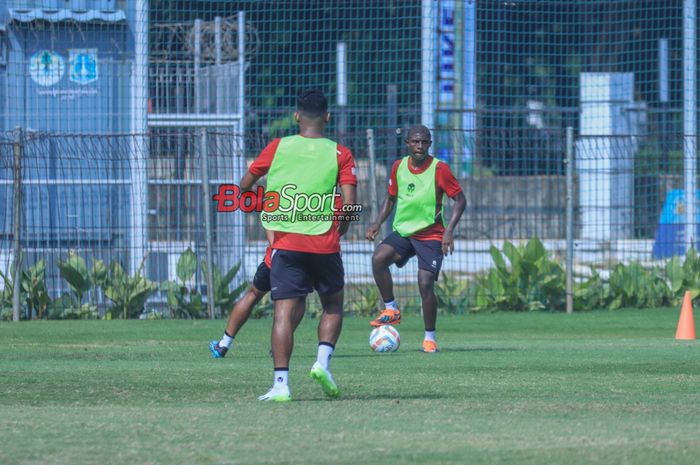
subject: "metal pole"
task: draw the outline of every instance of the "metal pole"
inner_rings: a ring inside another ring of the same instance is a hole
[[[201,62],[201,35],[202,19],[195,19],[194,24],[194,41],[193,64],[194,95],[195,113],[201,113],[203,105],[201,101],[203,96],[202,95],[200,72]]]
[[[574,236],[573,229],[574,225],[573,212],[574,172],[574,138],[573,127],[567,127],[566,132],[566,158],[565,162],[566,166],[566,249],[566,313],[573,313],[573,270],[574,248]]]
[[[246,65],[246,57],[245,53],[246,47],[246,34],[245,11],[239,11],[237,15],[238,23],[238,64],[239,68],[238,93],[238,106],[237,110],[240,115],[238,126],[238,136],[235,140],[239,141],[239,150],[234,153],[234,180],[240,180],[245,171],[246,135],[246,109],[245,105]],[[234,239],[238,243],[237,248],[239,259],[241,263],[241,272],[245,273],[245,259],[244,261],[246,238],[245,220],[243,212],[236,212],[237,218],[234,219],[234,227],[238,229],[234,234]]]
[[[393,84],[388,84],[387,89],[387,165],[390,169],[398,155],[397,149],[396,138],[400,128],[398,126],[398,109],[397,94],[398,92],[397,85]]]
[[[436,13],[433,6],[436,0],[422,0],[421,11],[421,106],[421,123],[432,130],[435,126],[434,111],[435,107],[436,89],[436,84],[435,59],[437,52],[437,47],[436,34],[437,30],[436,23]]]
[[[215,19],[215,65],[222,65],[222,32],[221,28],[222,24],[222,19],[220,16],[216,16]]]
[[[205,223],[206,265],[207,273],[206,272],[207,288],[207,301],[210,319],[214,319],[215,304],[214,300],[213,269],[212,246],[211,207],[211,199],[209,181],[208,145],[206,128],[200,128],[199,132],[200,138],[201,164],[202,194],[203,212]]]
[[[245,54],[245,11],[238,11],[238,46],[239,84],[238,92],[240,120],[239,126],[240,136],[244,143],[245,127],[245,69],[246,65]],[[243,143],[242,148],[244,154],[245,152],[245,146]]]
[[[215,71],[216,95],[216,113],[218,114],[222,112],[223,98],[223,71],[221,67],[222,63],[222,18],[218,16],[215,19],[215,62],[216,66]]]
[[[462,109],[466,110],[462,114],[463,143],[462,152],[463,150],[462,160],[459,170],[462,175],[471,175],[473,171],[474,147],[476,132],[476,115],[474,111],[476,104],[476,0],[467,0],[464,5],[464,21],[463,26],[464,30],[463,43],[464,52],[463,56]]]
[[[147,140],[148,125],[147,121],[148,103],[148,18],[149,4],[148,0],[137,0],[134,4],[135,11],[134,34],[134,66],[131,78],[131,131],[133,135],[131,140],[130,169],[131,184],[130,189],[131,212],[130,253],[129,267],[131,274],[135,274],[146,254],[147,236],[147,192],[148,188],[146,164],[148,147]]]
[[[464,145],[463,140],[462,115],[464,95],[463,85],[464,81],[464,52],[465,32],[464,3],[461,1],[456,1],[454,11],[454,38],[455,42],[454,53],[454,65],[455,69],[454,78],[453,108],[457,110],[450,115],[451,147],[451,166],[460,176],[464,174],[462,170],[461,157]]]
[[[369,181],[370,203],[370,221],[373,221],[377,216],[377,209],[378,211],[377,203],[378,199],[376,181],[376,166],[375,151],[374,132],[371,128],[366,130],[368,148],[369,168]]]
[[[697,156],[696,149],[697,128],[696,81],[697,72],[696,49],[696,0],[684,0],[683,29],[684,90],[683,107],[684,185],[686,206],[685,219],[685,242],[686,250],[695,247],[696,225]]]
[[[658,85],[659,101],[661,108],[660,117],[662,152],[662,156],[657,168],[662,172],[668,169],[669,157],[669,140],[667,119],[668,113],[669,91],[669,42],[667,38],[660,38],[658,41]]]
[[[668,53],[669,45],[669,40],[666,38],[660,38],[658,41],[658,83],[659,101],[666,104],[669,100],[669,51]]]
[[[338,131],[340,142],[344,143],[347,130],[347,116],[346,112],[347,98],[347,67],[346,46],[345,42],[338,42],[336,52],[336,84],[337,88],[336,95],[336,103],[338,107],[339,116],[338,121]]]
[[[193,77],[194,87],[193,91],[194,95],[194,110],[196,114],[201,114],[204,108],[203,101],[204,95],[201,76],[200,77],[201,61],[201,50],[202,20],[198,18],[194,20],[193,33],[193,44],[194,48],[193,55]],[[195,224],[201,224],[201,214],[205,212],[201,210],[195,210]],[[198,291],[201,292],[201,287],[199,278],[199,274],[196,274]],[[209,239],[208,231],[205,230],[205,242]],[[200,150],[203,144],[200,139]],[[200,156],[204,158],[204,152]],[[209,312],[211,318],[211,308]],[[209,249],[207,243],[207,250]]]
[[[398,119],[397,85],[391,84],[387,86],[387,139],[387,157],[385,165],[387,170],[387,182],[391,172],[392,166],[398,156],[398,150],[396,138],[400,131]],[[394,215],[393,210],[383,225],[384,230],[382,235],[386,236],[392,229]]]
[[[16,130],[16,139],[13,145],[14,163],[13,173],[14,179],[13,225],[14,252],[13,269],[13,298],[12,302],[13,310],[13,321],[20,321],[20,315],[21,270],[22,260],[22,256],[20,236],[21,232],[21,216],[22,190],[21,167],[24,138],[22,128]]]

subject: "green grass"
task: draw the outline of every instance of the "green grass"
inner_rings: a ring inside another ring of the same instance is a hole
[[[442,352],[428,355],[418,351],[422,333],[419,318],[407,314],[400,328],[403,344],[397,354],[373,354],[367,344],[369,329],[366,319],[348,318],[331,367],[344,397],[329,402],[308,375],[316,352],[315,320],[306,319],[298,329],[290,375],[293,403],[267,404],[255,399],[271,386],[272,362],[268,355],[270,320],[249,321],[226,359],[211,360],[206,343],[223,332],[224,321],[145,321],[29,322],[0,324],[0,464],[82,465],[87,464],[482,464],[694,464],[700,462],[700,343],[674,340],[678,309],[647,311],[596,312],[581,314],[488,314],[439,317],[438,331]]]

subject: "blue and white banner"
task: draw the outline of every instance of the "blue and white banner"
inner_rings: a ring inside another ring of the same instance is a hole
[[[476,128],[476,4],[475,0],[464,0],[458,6],[455,0],[439,0],[437,32],[438,50],[436,73],[438,94],[437,103],[437,126],[443,130],[443,137],[439,137],[436,146],[438,157],[452,165],[453,170],[462,175],[471,175],[472,168],[474,132]],[[460,51],[462,60],[457,60],[457,55]],[[461,10],[461,18],[457,17]]]

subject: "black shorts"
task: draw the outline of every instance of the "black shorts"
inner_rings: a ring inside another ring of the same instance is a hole
[[[271,287],[270,280],[270,270],[263,260],[259,265],[253,278],[253,285],[260,291],[264,293],[270,292]]]
[[[315,290],[321,295],[331,295],[343,289],[344,285],[344,270],[340,253],[322,254],[282,250],[273,250],[272,259],[272,265],[270,275],[272,300],[276,300],[297,297],[303,297]]]
[[[381,242],[392,247],[400,256],[399,260],[396,263],[397,267],[401,268],[414,256],[418,256],[418,269],[433,272],[436,280],[437,281],[443,258],[442,245],[440,241],[434,240],[418,240],[408,237],[403,237],[396,232],[392,232]]]

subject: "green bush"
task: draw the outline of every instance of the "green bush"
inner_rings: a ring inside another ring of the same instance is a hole
[[[617,264],[613,269],[607,282],[603,281],[594,269],[590,279],[575,285],[575,306],[576,310],[607,308],[612,310],[625,307],[650,308],[672,305],[679,306],[686,291],[690,291],[692,298],[696,298],[700,293],[700,258],[692,247],[684,258],[674,257],[666,263],[664,267],[645,267],[636,262],[625,264]]]
[[[525,246],[515,247],[509,242],[505,242],[502,253],[492,246],[490,252],[496,266],[469,283],[465,291],[468,296],[467,306],[471,311],[492,310],[564,310],[566,296],[565,273],[561,265],[548,257],[539,239],[532,239]],[[679,304],[687,289],[695,299],[700,294],[700,258],[692,248],[683,259],[676,257],[668,261],[664,267],[646,267],[637,262],[616,264],[606,282],[593,267],[590,278],[574,283],[574,303],[576,311],[605,308],[613,310],[625,307],[648,308]]]
[[[661,270],[656,268],[646,269],[638,263],[631,263],[627,265],[620,264],[616,265],[612,272],[608,283],[610,291],[609,302],[606,306],[612,310],[625,307],[650,308],[667,305],[671,303],[671,291]]]
[[[109,308],[105,316],[108,320],[115,317],[120,317],[124,319],[131,318],[138,318],[143,311],[145,304],[149,297],[157,291],[158,287],[155,283],[142,276],[142,272],[145,260],[144,258],[134,276],[130,276],[125,272],[120,264],[116,261],[111,262],[105,277],[103,287],[104,293],[107,298],[112,301],[114,305]]]
[[[89,270],[84,259],[77,254],[74,250],[70,250],[67,260],[59,261],[58,265],[61,277],[66,281],[73,293],[65,293],[52,303],[51,318],[62,319],[81,319],[98,318],[97,306],[93,303],[84,303],[83,298],[93,287],[103,285],[107,274],[107,269],[101,260],[93,260],[93,268]]]
[[[42,258],[26,270],[22,270],[20,274],[20,302],[26,310],[26,312],[20,312],[20,317],[30,319],[35,316],[40,319],[47,316],[47,309],[51,303],[51,300],[46,287],[45,278],[45,263]],[[14,282],[12,278],[14,275],[14,266],[12,265],[7,275],[0,272],[0,276],[3,281],[3,290],[0,294],[0,311],[3,313],[1,319],[12,319],[12,303],[14,292]]]
[[[212,279],[213,279],[214,297],[215,307],[219,309],[219,315],[227,315],[231,310],[235,302],[247,287],[248,283],[244,281],[238,286],[230,291],[230,285],[240,269],[240,261],[223,276],[221,272],[216,265],[212,266],[213,270]],[[208,278],[208,272],[206,262],[202,260],[202,268],[205,278]]]
[[[98,310],[96,305],[87,303],[77,305],[75,301],[68,293],[63,293],[61,296],[52,302],[50,316],[51,319],[98,319],[99,315]]]
[[[468,304],[469,297],[467,292],[469,284],[468,281],[459,278],[452,274],[443,273],[435,285],[435,294],[438,301],[438,313],[459,314],[463,314]]]
[[[267,293],[261,300],[253,309],[251,313],[251,317],[255,319],[259,319],[269,317],[273,315],[274,310],[274,306],[269,293]]]
[[[666,263],[665,270],[667,280],[669,284],[672,297],[672,303],[679,306],[686,291],[690,291],[693,299],[700,295],[700,258],[694,248],[690,248],[686,254],[685,259],[681,261],[680,257],[674,257]]]
[[[565,273],[561,265],[550,257],[539,240],[535,238],[517,247],[506,240],[502,252],[492,245],[490,251],[495,267],[469,281],[444,273],[435,288],[439,312],[460,314],[466,311],[502,310],[521,311],[546,310],[564,310],[566,296]],[[142,316],[146,301],[159,287],[142,275],[143,261],[133,277],[128,276],[116,260],[106,267],[101,260],[94,260],[90,270],[83,258],[71,250],[67,260],[59,262],[60,275],[72,289],[52,302],[46,289],[44,260],[40,260],[21,274],[21,302],[25,310],[21,317],[73,319],[98,318],[97,305],[83,301],[91,289],[99,286],[114,305],[108,309],[105,318],[132,318]],[[693,299],[700,295],[700,256],[691,248],[684,258],[674,257],[662,267],[644,267],[640,263],[616,264],[607,281],[593,268],[590,277],[574,284],[574,303],[576,311],[605,308],[613,310],[624,307],[647,308],[680,304],[685,292],[690,291]],[[189,247],[179,258],[176,271],[178,282],[163,281],[160,288],[166,291],[171,317],[198,318],[209,316],[200,293],[187,287],[187,283],[195,275],[197,264],[196,254]],[[246,282],[230,291],[230,284],[241,269],[239,263],[224,274],[213,266],[214,298],[221,314],[227,314],[246,287]],[[372,316],[378,311],[379,293],[375,285],[353,286],[351,297],[347,302],[347,310],[358,316]],[[12,319],[13,284],[11,271],[0,274],[3,286],[0,296],[0,320]],[[273,307],[268,294],[253,310],[253,319],[272,315]],[[421,313],[421,298],[414,293],[403,302],[402,310],[406,313]],[[322,309],[316,294],[307,298],[307,315],[312,318],[320,316]],[[159,313],[152,313],[146,317],[152,319],[164,317]],[[203,261],[202,268],[206,277],[207,267]]]
[[[6,274],[0,271],[0,277],[2,280],[3,287],[0,293],[0,320],[4,321],[7,320],[12,320],[13,314],[13,304],[14,284],[12,277],[14,274],[12,268]]]
[[[591,277],[584,281],[578,283],[574,283],[574,309],[578,311],[604,308],[610,300],[610,287],[601,278],[599,273],[593,268],[591,268]]]
[[[380,299],[378,288],[374,285],[357,285],[352,288],[350,292],[354,291],[351,295],[347,302],[346,309],[354,315],[366,317],[367,316],[373,316],[377,313],[379,308],[378,304]]]
[[[160,288],[167,293],[167,302],[170,313],[173,318],[186,318],[191,319],[207,317],[207,310],[203,303],[202,295],[194,289],[190,289],[187,285],[187,281],[191,280],[195,273],[197,268],[197,258],[195,253],[189,248],[179,257],[176,267],[176,272],[177,282],[167,281],[162,282]]]
[[[192,279],[197,269],[197,256],[189,247],[179,258],[176,267],[176,282],[166,281],[161,283],[160,289],[166,292],[168,307],[173,318],[187,318],[191,319],[208,317],[208,309],[202,294],[194,288],[189,288],[187,282]],[[238,286],[231,290],[230,285],[240,270],[240,261],[224,274],[214,265],[212,274],[214,301],[215,307],[219,309],[219,315],[225,315],[230,312],[235,302],[248,286],[248,282],[243,282]],[[205,261],[201,261],[202,269],[205,279],[208,277],[208,270]]]
[[[422,315],[422,301],[419,295],[413,295],[405,299],[402,305],[400,305],[401,312],[404,314],[411,314]]]
[[[308,295],[306,299],[306,307],[305,316],[311,318],[316,319],[320,318],[323,313],[323,308],[318,294],[314,292]]]
[[[477,277],[474,285],[470,287],[470,311],[497,310],[528,311],[547,309],[558,310],[564,309],[566,294],[565,273],[560,264],[550,258],[539,239],[533,238],[523,245],[517,247],[507,240],[504,244],[502,253],[492,245],[489,251],[496,267]],[[505,263],[507,257],[509,264]]]

